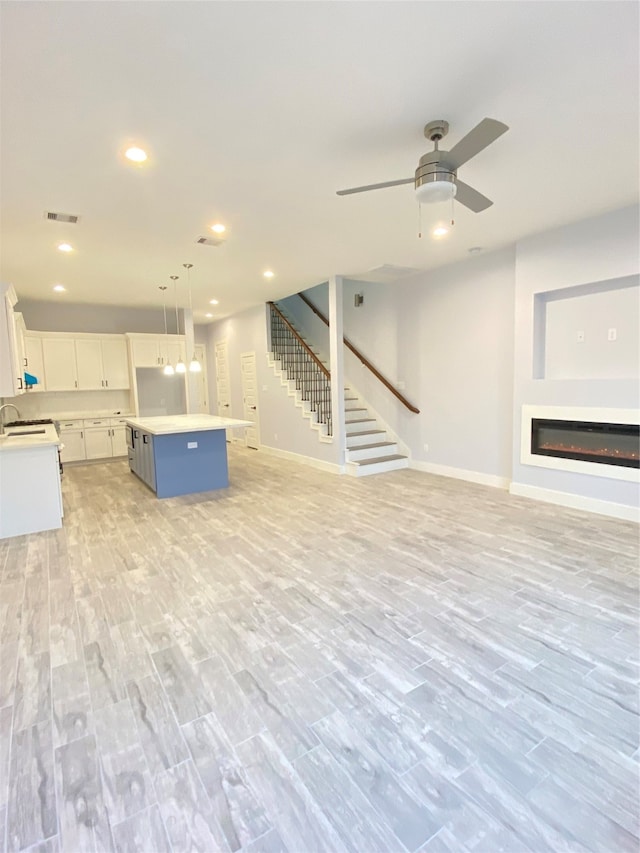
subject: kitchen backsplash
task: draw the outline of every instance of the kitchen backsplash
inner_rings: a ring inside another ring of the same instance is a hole
[[[101,414],[132,413],[134,409],[130,390],[106,391],[28,392],[15,398],[5,398],[2,402],[15,404],[19,410],[22,419],[31,419],[51,417],[55,419],[56,415],[63,415],[68,418],[69,413],[77,413],[79,417],[84,412],[91,414]]]

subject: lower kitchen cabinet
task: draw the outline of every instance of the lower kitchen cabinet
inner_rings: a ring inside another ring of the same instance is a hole
[[[113,456],[111,437],[111,429],[107,427],[93,427],[85,430],[85,447],[86,459],[98,459],[107,458]]]
[[[61,451],[61,459],[62,463],[89,460],[107,459],[114,457],[127,457],[126,430],[123,419],[117,418],[105,419],[83,419],[59,422],[60,436],[63,447]]]

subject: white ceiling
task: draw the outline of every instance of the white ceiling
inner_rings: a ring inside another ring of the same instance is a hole
[[[632,203],[638,198],[638,5],[634,2],[220,2],[47,2],[2,2],[1,274],[23,297],[125,305],[159,304],[159,287],[191,261],[196,321],[211,309],[217,318],[318,283],[333,273],[358,274],[387,265],[427,269],[465,257],[470,247],[496,248],[535,232]],[[456,204],[456,228],[442,241],[417,237],[417,207],[411,185],[337,198],[339,188],[412,176],[420,156],[431,146],[423,137],[423,124],[439,117],[449,121],[448,149],[486,115],[507,123],[511,130],[460,170],[460,177],[494,200],[494,206],[477,215]],[[228,238],[218,249],[194,244],[215,220],[227,224]],[[134,140],[151,153],[145,167],[126,166],[119,153]],[[45,221],[45,210],[81,214],[76,227]],[[69,257],[55,250],[64,238],[77,248]],[[51,290],[57,281],[68,288],[59,298]],[[269,267],[277,273],[270,282],[261,275]],[[206,306],[212,296],[221,302],[216,310]]]

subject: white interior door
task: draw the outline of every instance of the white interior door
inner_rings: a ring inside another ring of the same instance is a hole
[[[256,367],[255,352],[241,354],[241,368],[244,408],[243,419],[252,422],[252,426],[245,428],[246,447],[258,449],[260,441],[259,434],[258,401]]]
[[[223,417],[231,417],[231,406],[230,383],[227,340],[217,342],[215,349],[216,378],[217,398],[217,415]]]
[[[207,373],[206,352],[204,344],[195,344],[195,351],[196,358],[201,366],[201,371],[196,377],[197,412],[205,414],[209,413],[208,394],[208,382]]]

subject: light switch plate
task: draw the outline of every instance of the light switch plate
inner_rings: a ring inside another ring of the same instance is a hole
[[[196,449],[198,446],[198,442],[196,441],[191,441],[187,443],[187,448],[190,449]]]
[[[617,339],[617,329],[615,328],[609,328],[608,331],[608,341],[616,341]]]

